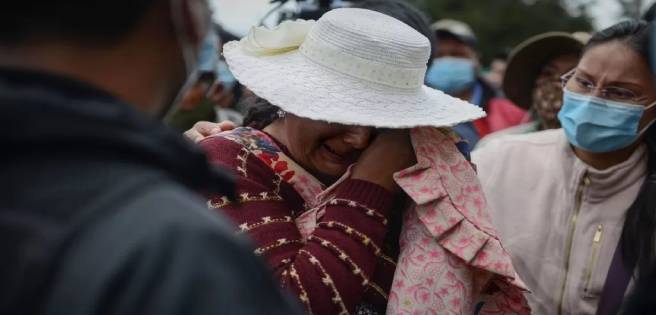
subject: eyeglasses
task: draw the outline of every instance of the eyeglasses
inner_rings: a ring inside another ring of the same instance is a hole
[[[573,92],[586,95],[591,95],[594,91],[598,90],[602,98],[612,101],[622,102],[639,103],[642,101],[642,97],[637,93],[625,88],[612,86],[602,87],[604,88],[598,87],[592,81],[577,75],[576,69],[572,69],[561,77],[561,81],[563,89],[567,86],[568,89]],[[571,81],[572,79],[572,84],[567,84]]]

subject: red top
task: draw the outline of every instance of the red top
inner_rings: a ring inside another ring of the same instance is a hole
[[[395,267],[396,257],[385,256],[389,251],[383,245],[393,201],[393,194],[378,185],[363,180],[346,180],[336,191],[336,202],[329,203],[314,232],[304,242],[293,220],[304,211],[303,200],[293,187],[280,179],[269,167],[240,144],[221,137],[211,137],[199,143],[207,153],[211,162],[221,167],[235,171],[239,203],[232,203],[223,196],[212,196],[208,205],[232,219],[236,224],[237,231],[248,234],[255,244],[255,254],[263,256],[282,285],[293,292],[312,314],[340,314],[353,312],[357,305],[363,302],[373,305],[378,311],[384,313]],[[372,209],[380,215],[371,216]]]
[[[490,100],[486,109],[487,115],[486,117],[473,122],[481,138],[482,138],[491,133],[518,125],[525,122],[527,111],[517,106],[509,100],[505,98],[498,98],[498,97]]]

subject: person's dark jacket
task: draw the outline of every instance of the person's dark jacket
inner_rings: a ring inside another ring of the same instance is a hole
[[[232,181],[210,168],[203,154],[179,135],[109,95],[79,82],[56,76],[4,69],[0,71],[0,203],[0,314],[294,314],[296,308],[287,303],[261,262],[253,255],[248,243],[235,236],[223,218],[209,211],[196,192],[230,192]]]
[[[656,300],[655,296],[656,290],[656,265],[651,268],[653,269],[646,272],[642,279],[638,280],[633,290],[623,302],[621,313],[623,315],[644,315],[656,313]]]

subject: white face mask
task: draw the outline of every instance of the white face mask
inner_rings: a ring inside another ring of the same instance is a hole
[[[171,8],[171,17],[182,56],[185,67],[186,78],[185,82],[177,93],[171,104],[167,103],[158,117],[167,121],[176,112],[184,94],[198,79],[197,63],[198,63],[200,47],[202,40],[195,44],[188,34],[193,34],[197,31],[204,34],[209,31],[201,17],[190,8],[186,8],[184,0],[170,0]],[[188,11],[188,17],[192,19],[189,23],[185,23],[184,13]],[[211,12],[208,7],[206,19],[210,21]],[[189,29],[190,26],[196,28],[192,30]]]

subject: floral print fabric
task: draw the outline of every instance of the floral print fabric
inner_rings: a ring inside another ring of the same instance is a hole
[[[387,314],[475,314],[526,314],[530,313],[524,294],[526,290],[514,271],[508,253],[503,249],[486,208],[487,204],[473,167],[458,149],[459,137],[449,130],[430,128],[416,128],[410,132],[418,164],[395,174],[395,180],[414,202],[413,206],[405,211],[400,240],[400,254],[389,298]],[[311,234],[334,190],[342,182],[350,177],[350,168],[339,181],[327,188],[284,153],[266,133],[249,128],[238,128],[225,137],[241,143],[279,174],[299,192],[306,204],[306,211],[296,218],[295,222],[304,238]]]
[[[473,167],[458,150],[456,144],[460,138],[449,130],[430,128],[416,128],[410,132],[418,163],[414,166],[395,174],[395,180],[415,203],[405,214],[400,239],[401,250],[387,309],[387,314],[472,314],[476,311],[480,314],[526,314],[530,313],[524,294],[526,290],[513,268],[510,257],[501,245],[486,208],[487,204]]]
[[[342,182],[350,177],[350,169],[336,183],[328,188],[294,161],[291,157],[287,156],[275,141],[267,133],[251,128],[238,128],[228,133],[222,135],[231,140],[242,144],[260,160],[270,167],[273,171],[281,176],[283,180],[293,186],[305,202],[305,211],[298,216],[295,221],[301,235],[306,239],[314,230],[319,219],[323,214],[326,204],[335,188]]]
[[[258,157],[262,161],[270,167],[274,172],[278,174],[299,193],[306,203],[306,207],[311,208],[316,206],[317,196],[325,190],[325,186],[318,180],[285,154],[273,139],[267,133],[251,128],[238,128],[228,133],[222,135],[231,140],[242,144]]]

